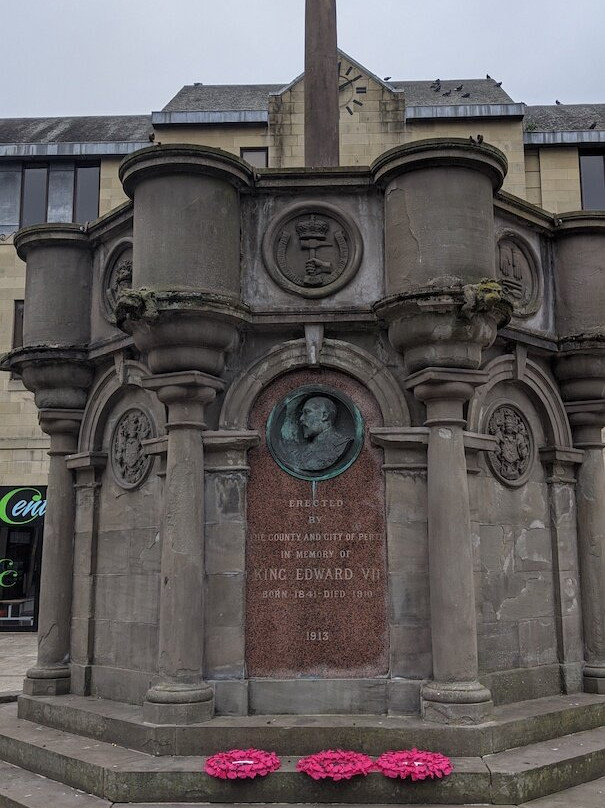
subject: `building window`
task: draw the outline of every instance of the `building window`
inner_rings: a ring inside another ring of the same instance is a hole
[[[582,198],[582,208],[586,210],[605,210],[605,153],[601,152],[586,152],[580,154],[580,167]]]
[[[17,164],[0,164],[0,237],[9,235],[19,229],[22,173],[21,166]]]
[[[23,329],[24,307],[24,300],[14,300],[13,334],[12,339],[12,350],[23,346]],[[13,370],[11,373],[11,379],[20,379],[20,375]]]
[[[268,147],[242,147],[240,150],[240,157],[254,167],[264,168],[268,167]]]
[[[83,222],[95,219],[98,215],[100,170],[99,165],[68,162],[51,163],[13,164],[0,164],[0,237],[10,235],[20,227],[46,222]]]
[[[23,328],[24,306],[24,300],[14,300],[14,307],[13,332],[12,347],[13,349],[18,348],[23,346]]]

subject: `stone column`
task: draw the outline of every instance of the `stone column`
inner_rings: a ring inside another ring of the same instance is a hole
[[[431,609],[433,670],[433,680],[422,689],[422,706],[424,718],[445,723],[476,723],[487,719],[493,707],[490,691],[478,682],[478,657],[469,499],[464,439],[463,404],[472,397],[474,387],[485,383],[487,375],[481,371],[440,368],[431,368],[414,373],[405,383],[427,407],[425,426],[429,427],[427,466],[430,604]]]
[[[71,631],[71,692],[80,695],[90,695],[91,672],[94,649],[94,608],[98,529],[98,503],[101,486],[101,478],[106,465],[107,455],[102,452],[85,452],[69,456],[66,462],[67,467],[76,474],[75,492],[76,498],[76,511],[74,536],[73,585]]]
[[[304,76],[305,96],[305,126],[304,130],[305,152],[305,166],[318,167],[339,166],[339,127],[337,29],[336,14],[336,0],[306,0],[305,41],[305,72]]]
[[[602,431],[605,420],[605,402],[600,400],[570,403],[566,405],[573,431],[575,447],[584,451],[584,458],[577,475],[576,497],[578,516],[578,542],[582,591],[585,663],[584,668],[584,690],[605,695],[605,458]]]
[[[202,372],[192,371],[156,375],[143,379],[143,387],[155,391],[168,410],[167,432],[168,436],[162,538],[159,644],[158,669],[159,681],[148,691],[144,705],[144,719],[151,723],[194,723],[207,720],[213,716],[213,690],[203,679],[204,621],[204,457],[202,439],[205,406],[212,401],[223,385],[219,380]]]
[[[555,609],[555,622],[557,633],[558,658],[560,667],[562,688],[565,693],[573,693],[582,691],[583,659],[582,626],[576,521],[577,517],[575,486],[577,481],[575,467],[583,462],[583,452],[565,447],[546,447],[540,450],[540,455],[547,472],[549,488],[550,527],[552,539]]]
[[[24,681],[23,692],[29,695],[60,695],[70,692],[70,633],[72,598],[73,545],[74,535],[74,491],[71,473],[64,459],[75,451],[82,414],[80,410],[41,409],[40,414],[41,429],[50,436],[50,462],[47,494],[49,506],[45,517],[40,592],[38,632],[38,654],[36,666],[28,670]]]

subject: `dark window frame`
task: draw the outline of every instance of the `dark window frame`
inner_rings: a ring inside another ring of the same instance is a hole
[[[23,332],[24,308],[24,300],[15,299],[13,309],[12,350],[22,347],[24,343]],[[20,375],[14,371],[11,371],[10,379],[21,379]]]
[[[72,188],[72,209],[71,222],[80,222],[75,218],[78,207],[78,170],[82,168],[94,168],[98,170],[95,192],[97,207],[96,219],[99,215],[101,170],[101,160],[64,159],[66,160],[52,160],[26,161],[21,163],[21,182],[19,208],[19,227],[25,226],[23,222],[25,187],[25,170],[35,168],[42,168],[46,169],[44,204],[45,216],[44,221],[38,223],[48,223],[49,177],[52,169],[62,164],[68,164],[73,167]]]
[[[580,181],[581,203],[582,210],[593,210],[598,211],[605,210],[605,148],[586,148],[578,150],[578,157]],[[583,162],[582,157],[600,157],[603,171],[603,188],[602,205],[599,207],[586,207],[585,202],[585,174],[582,167]]]
[[[265,166],[253,166],[260,168],[267,168],[269,164],[269,148],[264,146],[260,147],[250,146],[251,147],[242,146],[240,149],[240,159],[246,160],[243,153],[246,152],[263,153],[265,157]]]

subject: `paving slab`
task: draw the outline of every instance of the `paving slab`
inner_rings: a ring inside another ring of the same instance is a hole
[[[605,776],[605,726],[596,729],[572,734],[548,741],[485,756],[483,760],[490,770],[492,783],[492,798],[495,803],[510,801],[519,804],[538,798],[549,792],[554,792]]]
[[[10,692],[21,691],[23,679],[27,670],[35,664],[37,657],[37,634],[28,632],[0,632],[0,695]]]
[[[37,774],[0,761],[0,808],[111,808],[111,803]]]
[[[605,777],[580,785],[549,796],[540,798],[525,804],[522,808],[603,808],[605,805]]]

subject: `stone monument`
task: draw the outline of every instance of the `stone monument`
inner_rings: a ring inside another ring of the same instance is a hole
[[[43,560],[38,663],[27,674],[18,714],[66,727],[75,705],[125,703],[146,733],[154,731],[155,754],[192,754],[186,740],[171,743],[160,729],[204,725],[207,746],[219,717],[295,714],[354,716],[411,716],[424,727],[484,725],[500,704],[564,694],[605,694],[605,471],[601,430],[605,421],[602,284],[587,288],[585,279],[599,275],[605,241],[603,217],[584,212],[553,218],[499,191],[508,166],[502,153],[490,145],[458,139],[415,141],[385,153],[368,168],[333,169],[338,155],[334,1],[310,0],[307,4],[307,166],[294,171],[257,171],[227,152],[193,145],[154,145],[125,158],[119,175],[131,202],[84,228],[70,224],[29,226],[15,236],[16,249],[27,264],[24,345],[3,360],[34,393],[42,427],[51,437],[51,459]],[[466,734],[440,734],[441,746],[462,744]]]

